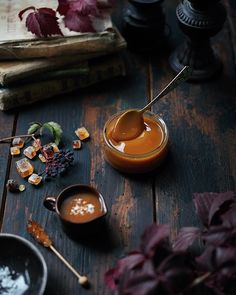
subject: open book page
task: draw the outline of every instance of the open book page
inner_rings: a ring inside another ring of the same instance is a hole
[[[17,41],[36,40],[38,39],[35,35],[28,31],[25,25],[25,19],[27,15],[26,12],[23,21],[20,21],[18,15],[20,11],[28,7],[33,6],[37,8],[46,7],[56,10],[58,5],[58,0],[39,0],[18,0],[20,1],[12,0],[0,0],[0,44],[2,44]],[[107,29],[112,27],[112,25],[110,17],[110,13],[104,13],[102,18],[93,17],[92,21],[97,32],[103,32]],[[63,18],[58,14],[59,20],[59,24],[62,32],[65,37],[69,36],[86,35],[86,33],[81,34],[81,33],[71,31],[65,27],[63,22]],[[55,38],[64,38],[58,36]]]

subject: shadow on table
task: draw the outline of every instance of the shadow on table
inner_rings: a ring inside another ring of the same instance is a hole
[[[99,223],[98,221],[94,227],[93,223],[90,227],[85,227],[82,231],[78,232],[69,231],[65,228],[64,229],[65,232],[68,237],[79,244],[82,245],[86,246],[86,247],[95,249],[100,252],[104,252],[106,253],[111,251],[116,246],[115,237],[112,231],[108,221],[105,217],[104,219],[99,220]]]

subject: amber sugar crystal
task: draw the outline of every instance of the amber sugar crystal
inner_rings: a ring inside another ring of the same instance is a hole
[[[12,142],[12,146],[16,147],[21,148],[23,147],[25,142],[24,141],[22,138],[18,137],[17,137],[15,138],[14,138]]]
[[[40,145],[40,139],[35,140],[37,141],[34,140],[32,144],[32,146],[33,146],[35,151],[37,152],[40,148],[41,143]]]
[[[23,152],[25,156],[26,156],[30,159],[32,159],[36,156],[36,152],[33,146],[28,146],[25,150],[24,148],[24,152]]]
[[[20,153],[20,148],[16,146],[14,146],[10,148],[10,152],[12,156],[19,155]]]
[[[28,182],[34,185],[36,185],[40,184],[41,180],[42,182],[42,177],[34,173],[28,178]]]
[[[84,140],[88,139],[90,136],[90,135],[86,128],[84,127],[79,127],[81,128],[77,128],[75,131],[75,133],[79,138],[79,139],[83,141]]]
[[[27,177],[33,173],[34,169],[34,168],[31,164],[27,158],[24,158],[16,162],[16,168],[21,177],[23,178]]]
[[[41,154],[38,155],[38,156],[41,161],[41,162],[45,163],[46,162],[46,158]]]
[[[81,141],[79,140],[74,140],[72,144],[73,149],[80,149],[81,147]]]

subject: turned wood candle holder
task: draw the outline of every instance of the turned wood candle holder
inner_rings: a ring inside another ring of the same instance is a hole
[[[163,11],[162,4],[163,0],[129,0],[127,7],[124,14],[123,34],[127,42],[129,47],[137,51],[155,48],[163,45],[161,40],[165,37],[165,15]]]
[[[170,63],[173,69],[177,72],[186,65],[190,65],[193,69],[191,80],[203,80],[208,79],[219,73],[222,67],[219,57],[216,56],[210,44],[210,38],[218,33],[222,28],[226,18],[226,12],[224,7],[220,2],[220,0],[181,0],[176,9],[176,14],[180,28],[186,36],[185,42],[177,48],[170,58]]]

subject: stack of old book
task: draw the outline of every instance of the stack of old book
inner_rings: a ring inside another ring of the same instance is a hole
[[[126,43],[120,33],[113,25],[109,17],[103,20],[102,27],[100,22],[100,30],[95,33],[77,33],[67,32],[61,37],[53,37],[41,39],[37,38],[27,31],[26,26],[18,19],[18,12],[29,4],[34,5],[36,0],[27,0],[17,1],[5,0],[6,4],[0,6],[0,110],[7,110],[31,103],[80,88],[83,88],[110,78],[122,75],[125,75],[125,64],[120,52],[126,47]],[[48,0],[40,0],[40,7],[47,6]],[[50,0],[50,7],[56,6],[56,0]]]

